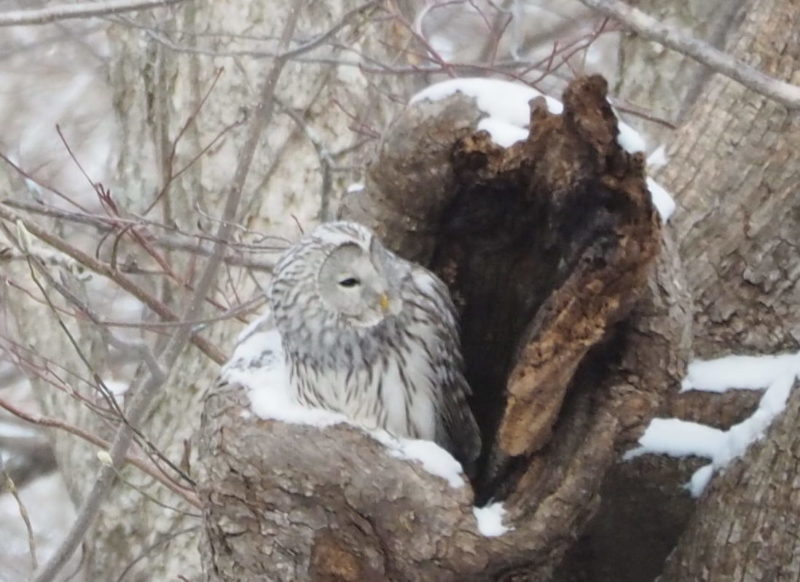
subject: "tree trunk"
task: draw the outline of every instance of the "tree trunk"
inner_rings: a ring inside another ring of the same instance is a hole
[[[667,165],[656,178],[675,196],[679,207],[671,221],[694,302],[693,344],[696,357],[711,358],[733,353],[769,353],[798,347],[798,312],[800,268],[794,250],[800,231],[800,200],[796,193],[800,131],[797,115],[730,80],[704,71],[700,94],[686,97],[681,128],[672,136]],[[773,580],[768,571],[739,571],[736,578],[723,562],[709,559],[714,552],[732,559],[733,551],[756,560],[762,551],[788,564],[797,547],[790,520],[780,541],[772,537],[773,549],[751,544],[748,536],[723,540],[712,530],[756,532],[759,517],[741,507],[748,499],[787,495],[792,485],[777,471],[772,482],[762,476],[759,451],[776,443],[760,444],[732,469],[714,479],[727,483],[714,485],[698,506],[682,487],[698,464],[696,459],[641,458],[618,465],[605,485],[606,500],[588,534],[565,562],[564,580],[649,581],[662,571],[663,563],[690,522],[689,530],[672,560],[666,580]],[[797,83],[799,43],[795,2],[744,2],[723,48],[767,73]],[[670,394],[658,416],[677,417],[727,429],[752,414],[760,394],[746,390],[722,394],[694,393]],[[633,53],[628,53],[626,75],[635,85],[641,66],[671,82],[682,75],[661,62],[654,68],[646,60],[633,67]],[[767,438],[780,440],[779,449],[789,451],[797,444],[776,426]],[[654,15],[671,8],[665,3],[642,3],[642,7]],[[650,97],[656,105],[665,93],[658,88]],[[748,482],[744,491],[733,486],[740,480]],[[793,422],[788,411],[779,424]],[[647,85],[664,88],[664,81]],[[627,80],[622,86],[625,91],[632,89]]]
[[[800,117],[731,81],[715,76],[677,137],[663,178],[676,194],[683,212],[675,217],[695,301],[696,352],[701,358],[735,352],[770,353],[800,347],[800,264],[797,260],[796,243],[800,236],[800,197],[796,194],[800,176]],[[796,429],[800,399],[796,386],[788,407],[762,441],[750,449],[744,458],[720,475],[703,498],[676,551],[670,558],[663,580],[704,580],[763,581],[800,579],[798,532],[800,525],[797,512],[786,510],[797,503],[797,453],[800,442]],[[797,83],[800,66],[800,31],[797,25],[797,6],[793,1],[752,0],[736,37],[728,44],[728,51],[775,77]],[[696,151],[699,146],[708,153],[699,169]]]
[[[659,177],[675,195],[681,207],[674,220],[694,297],[696,329],[695,348],[698,357],[711,357],[730,351],[765,353],[800,348],[800,314],[796,308],[800,297],[800,267],[794,251],[800,230],[800,197],[796,194],[800,176],[800,122],[798,115],[726,78],[715,76],[687,119],[669,151],[670,163]],[[797,71],[800,66],[800,31],[797,26],[797,5],[791,0],[752,0],[740,29],[727,48],[731,53],[776,78],[798,82]]]
[[[248,418],[247,399],[238,386],[223,387],[202,397],[239,326],[229,312],[259,294],[251,272],[230,264],[209,300],[224,320],[202,323],[197,332],[208,348],[188,347],[141,428],[153,445],[197,483],[203,515],[152,478],[126,468],[115,490],[87,539],[87,575],[90,580],[198,579],[202,567],[207,580],[570,580],[636,582],[657,576],[696,504],[680,489],[694,463],[652,458],[616,463],[656,412],[728,427],[754,406],[754,395],[675,395],[692,347],[703,358],[733,351],[770,352],[800,345],[800,268],[794,251],[800,238],[799,117],[727,80],[675,62],[667,84],[642,76],[660,99],[674,85],[688,88],[663,106],[666,117],[685,121],[670,149],[670,162],[659,177],[680,203],[671,227],[662,231],[647,197],[642,157],[623,153],[615,143],[616,126],[599,79],[581,79],[569,86],[563,116],[534,105],[529,140],[505,151],[474,130],[479,114],[468,98],[409,107],[386,134],[365,177],[358,175],[375,136],[406,96],[413,76],[369,73],[373,57],[394,65],[414,42],[395,3],[362,5],[354,0],[291,3],[221,0],[123,17],[112,26],[110,77],[120,124],[117,180],[101,206],[120,220],[98,245],[96,233],[59,219],[46,223],[53,233],[123,273],[176,314],[189,302],[203,260],[157,242],[162,231],[198,247],[214,234],[263,81],[272,69],[289,8],[301,10],[293,48],[317,39],[325,51],[294,55],[277,81],[275,113],[257,148],[237,218],[237,252],[265,255],[286,243],[263,239],[262,232],[294,238],[300,225],[331,217],[347,182],[363,178],[367,188],[346,198],[340,215],[370,225],[400,254],[430,266],[449,284],[460,312],[468,375],[485,444],[478,480],[457,487],[351,426],[314,429]],[[114,285],[35,241],[30,253],[52,260],[53,280],[33,280],[26,261],[12,261],[2,275],[25,289],[6,284],[3,299],[44,412],[109,439],[120,424],[119,415],[92,412],[108,402],[100,387],[147,373],[139,356],[116,349],[54,285],[59,283],[106,320],[169,321]],[[796,387],[786,412],[761,443],[714,481],[664,571],[664,580],[798,580],[796,511],[799,395]],[[729,50],[768,73],[797,83],[800,36],[794,0],[743,0],[727,4],[705,23],[721,43],[727,34]],[[57,461],[77,502],[86,497],[99,467],[95,449],[59,432],[53,439]],[[481,534],[472,505],[502,499],[510,531],[496,538]],[[155,327],[114,333],[160,348],[171,328]],[[626,83],[639,72],[631,67],[621,88],[642,105],[657,98]],[[686,0],[674,14],[695,14],[699,4]],[[13,246],[25,241],[24,230],[8,235]]]

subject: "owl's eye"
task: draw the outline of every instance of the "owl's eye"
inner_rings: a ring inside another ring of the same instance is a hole
[[[339,285],[346,288],[352,288],[360,284],[360,282],[357,278],[349,277],[339,281]]]

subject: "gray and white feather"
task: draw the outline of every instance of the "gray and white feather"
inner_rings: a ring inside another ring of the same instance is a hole
[[[335,222],[320,225],[290,248],[277,263],[268,292],[272,316],[260,325],[264,339],[279,334],[281,354],[275,354],[275,346],[261,351],[272,359],[282,358],[291,393],[299,404],[336,411],[368,429],[381,428],[396,436],[432,440],[453,454],[467,468],[472,466],[480,450],[480,435],[467,401],[469,390],[464,374],[455,310],[445,284],[429,271],[390,252],[370,230],[355,223]],[[248,350],[251,359],[245,363],[238,349],[222,375],[252,364],[258,350]]]

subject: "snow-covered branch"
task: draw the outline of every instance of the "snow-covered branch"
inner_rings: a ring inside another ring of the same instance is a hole
[[[641,11],[619,0],[580,0],[583,4],[617,20],[644,38],[657,42],[693,59],[761,94],[777,101],[790,108],[800,108],[800,87],[780,80],[765,74],[728,54],[700,40],[683,30],[661,22]]]
[[[184,0],[108,0],[110,1],[90,2],[57,5],[39,9],[11,11],[0,13],[0,27],[9,26],[46,24],[62,20],[103,16],[159,7],[181,2]]]

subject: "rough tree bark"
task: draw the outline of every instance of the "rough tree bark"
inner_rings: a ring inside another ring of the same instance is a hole
[[[461,314],[468,373],[487,446],[483,458],[484,471],[475,485],[478,500],[505,498],[511,532],[493,539],[480,536],[472,512],[473,494],[468,486],[455,489],[410,463],[392,458],[383,447],[354,427],[339,426],[325,430],[247,418],[247,398],[238,387],[226,387],[208,395],[201,434],[201,459],[204,469],[200,484],[206,527],[205,571],[208,580],[221,581],[267,577],[274,580],[545,580],[593,511],[603,475],[618,453],[654,411],[668,386],[676,386],[688,353],[688,315],[675,252],[663,254],[656,264],[661,229],[644,184],[643,157],[626,153],[616,144],[616,121],[605,98],[605,81],[595,77],[576,80],[564,94],[565,114],[550,115],[541,100],[532,107],[530,139],[507,150],[495,147],[485,133],[472,134],[479,114],[471,100],[460,97],[412,106],[387,132],[363,192],[346,199],[340,215],[371,225],[399,253],[432,266],[450,286]]]
[[[726,79],[715,77],[679,132],[663,177],[678,196],[683,211],[676,221],[695,301],[696,353],[703,358],[730,352],[771,353],[800,348],[800,263],[797,259],[797,242],[800,238],[800,117]],[[796,386],[788,407],[763,440],[721,476],[703,498],[665,572],[664,580],[751,581],[800,580],[800,516],[796,510],[798,485],[798,391]],[[778,78],[800,84],[800,34],[795,1],[752,0],[737,35],[727,44],[728,51]],[[698,168],[696,154],[698,147],[709,153]]]
[[[800,488],[800,439],[797,435],[797,427],[800,422],[800,387],[795,384],[786,409],[761,441],[753,445],[743,458],[735,462],[713,481],[701,500],[676,548],[667,561],[661,580],[668,582],[695,580],[706,582],[779,582],[800,580],[800,519],[797,512]]]
[[[720,76],[713,78],[702,98],[697,103],[669,151],[671,162],[660,175],[677,196],[681,208],[675,223],[694,296],[697,332],[695,347],[699,357],[709,357],[731,349],[759,353],[799,348],[800,344],[800,314],[796,308],[800,297],[800,265],[796,259],[796,246],[800,229],[800,198],[797,193],[800,170],[800,121],[797,114]],[[790,0],[751,0],[739,30],[727,47],[729,52],[779,79],[800,82],[800,31],[797,26],[797,4]],[[704,154],[700,159],[696,153],[701,147]],[[714,244],[703,244],[713,237]]]
[[[693,347],[696,357],[711,358],[733,353],[763,354],[798,349],[800,270],[796,252],[800,231],[800,199],[797,195],[800,137],[797,114],[751,92],[731,80],[706,73],[698,94],[683,101],[683,124],[670,141],[667,165],[657,177],[675,196],[679,205],[672,222],[694,303]],[[797,437],[786,427],[797,426],[796,403],[779,419],[767,438],[716,480],[698,505],[682,487],[700,461],[645,457],[617,465],[605,485],[606,500],[591,528],[565,566],[564,579],[626,581],[652,580],[663,571],[665,561],[689,523],[689,527],[662,580],[797,580],[797,521],[785,502],[795,488]],[[776,78],[798,83],[800,52],[795,1],[755,1],[742,2],[721,47]],[[670,394],[660,414],[727,428],[750,415],[761,394],[738,390],[721,395],[696,393]],[[633,67],[633,57],[652,45],[638,40],[639,48],[626,58],[630,81],[622,84],[624,91],[635,90],[640,67],[649,68],[649,59]],[[764,520],[781,516],[768,539],[757,533]],[[656,15],[670,6],[660,2],[644,2],[641,7]],[[665,74],[670,83],[673,78],[663,60],[647,74]],[[748,507],[753,499],[763,500],[757,509]],[[663,92],[655,91],[653,102],[664,97]]]

